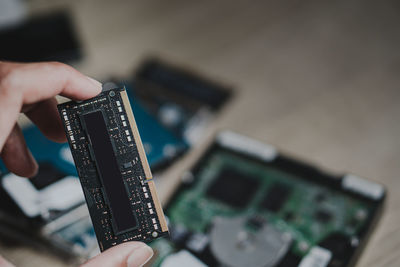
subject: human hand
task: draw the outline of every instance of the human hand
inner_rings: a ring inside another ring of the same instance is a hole
[[[0,62],[0,156],[8,170],[20,176],[27,177],[32,177],[36,173],[38,168],[37,164],[26,145],[20,128],[16,122],[20,112],[25,113],[30,120],[38,126],[45,136],[54,141],[65,143],[66,139],[61,120],[56,107],[57,103],[55,96],[60,95],[68,97],[76,100],[84,100],[95,96],[101,92],[101,84],[94,80],[80,73],[71,67],[64,64],[55,62],[22,64],[5,62]]]
[[[26,145],[20,128],[16,122],[20,113],[25,113],[30,120],[35,123],[45,136],[54,141],[65,143],[66,139],[61,120],[56,107],[57,103],[55,96],[60,95],[77,100],[84,100],[95,96],[101,92],[102,84],[80,73],[71,67],[58,62],[24,64],[4,62],[0,62],[0,156],[9,171],[23,177],[33,177],[37,171],[38,166]],[[128,242],[109,249],[85,263],[84,267],[101,266],[126,266],[130,267],[141,266],[154,254],[151,248],[140,242]],[[0,256],[0,267],[14,266]]]
[[[152,257],[153,253],[152,249],[148,246],[141,242],[127,242],[111,248],[100,254],[91,259],[82,265],[80,267],[96,267],[100,266],[105,267],[137,267],[142,266]],[[0,257],[0,267],[14,267],[14,265],[4,259],[5,258]]]

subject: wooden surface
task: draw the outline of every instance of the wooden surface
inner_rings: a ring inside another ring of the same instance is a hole
[[[98,79],[106,79],[111,75],[123,76],[132,73],[133,68],[147,55],[156,54],[176,63],[185,65],[234,86],[237,90],[236,98],[231,102],[210,129],[210,135],[218,129],[231,129],[277,146],[283,151],[337,172],[347,171],[370,178],[383,184],[390,190],[384,214],[357,266],[400,266],[398,254],[400,243],[400,190],[400,122],[400,52],[400,5],[394,1],[281,1],[184,1],[180,0],[164,1],[50,1],[30,0],[32,13],[38,13],[65,6],[71,10],[85,48],[86,59],[75,67],[83,72]],[[65,266],[54,257],[25,248],[8,248],[2,244],[0,253],[19,266]],[[171,170],[158,183],[158,188],[164,200],[171,191],[179,175],[205,146],[200,146]]]

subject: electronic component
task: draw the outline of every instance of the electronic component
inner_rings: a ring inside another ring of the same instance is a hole
[[[272,267],[347,266],[353,264],[363,248],[369,233],[379,218],[386,194],[383,186],[354,175],[346,175],[339,177],[322,171],[317,168],[281,154],[273,147],[231,132],[222,132],[217,136],[215,141],[190,172],[185,173],[182,185],[177,190],[167,205],[166,212],[171,229],[180,229],[171,240],[162,239],[154,241],[151,245],[158,252],[152,263],[155,266],[164,266],[164,258],[168,263],[194,260],[208,266],[268,266]]]
[[[319,242],[318,246],[327,249],[331,254],[331,261],[335,262],[336,266],[341,266],[350,261],[357,248],[359,247],[359,242],[358,238],[349,239],[346,235],[340,232],[333,232]]]
[[[86,206],[80,183],[68,143],[59,143],[53,142],[46,138],[35,125],[29,125],[22,130],[28,147],[40,165],[38,176],[28,179],[22,179],[12,174],[7,174],[7,170],[0,160],[0,169],[5,172],[3,178],[12,177],[16,180],[17,184],[11,181],[10,192],[6,189],[2,193],[0,208],[4,215],[3,219],[13,221],[23,222],[20,228],[16,223],[7,223],[7,229],[4,233],[8,234],[28,230],[36,233],[31,237],[38,240],[34,242],[36,248],[36,242],[45,242],[47,247],[58,249],[54,251],[61,256],[66,256],[70,259],[84,259],[98,252],[97,241],[89,215],[86,207],[78,207],[74,209],[59,210],[51,209],[49,213],[42,206],[47,203],[43,201],[32,201],[31,194],[21,194],[21,187],[30,189],[38,199],[44,200],[44,192],[49,192],[53,196],[53,190],[60,188],[56,183],[66,183],[63,179],[74,182],[77,187],[70,192],[67,187],[63,187],[61,196],[70,196],[70,198],[57,198],[52,205],[64,201],[69,201],[73,204],[80,201],[80,205]],[[142,139],[150,165],[152,169],[162,167],[187,147],[182,141],[175,137],[138,103],[131,101],[140,133],[144,134]],[[39,216],[29,217],[24,211],[26,205],[42,211]],[[122,167],[128,169],[133,166],[133,161],[124,162]],[[24,241],[28,241],[28,236],[24,234]],[[0,220],[0,225],[7,222]],[[70,207],[67,202],[64,207]],[[150,213],[155,213],[154,207]],[[46,219],[40,216],[47,215]],[[0,233],[4,239],[6,237]]]
[[[173,132],[158,121],[156,117],[152,115],[140,101],[138,98],[133,96],[133,92],[135,87],[134,83],[126,83],[124,82],[133,111],[136,120],[148,161],[152,170],[155,171],[159,170],[170,165],[172,161],[176,159],[186,151],[188,147],[186,143],[179,137],[175,136]]]
[[[0,32],[0,58],[5,61],[29,62],[46,61],[56,61],[69,62],[76,61],[82,58],[82,54],[81,45],[73,24],[73,20],[68,12],[62,11],[57,12],[34,17],[21,23],[8,28],[3,28]]]
[[[320,209],[315,212],[315,219],[323,223],[327,223],[331,221],[333,216],[328,210]]]
[[[63,122],[71,150],[79,176],[101,251],[120,243],[134,240],[147,242],[167,234],[168,230],[161,206],[156,194],[154,182],[152,176],[131,108],[127,93],[124,88],[110,87],[96,97],[79,103],[71,101],[57,106]]]
[[[276,183],[270,187],[263,201],[262,202],[262,206],[268,210],[272,212],[277,212],[281,209],[288,197],[290,192],[290,187],[286,185],[280,183]]]
[[[159,122],[172,131],[175,135],[183,140],[190,145],[194,144],[200,141],[206,127],[213,117],[215,113],[219,111],[228,100],[232,93],[231,88],[205,78],[200,75],[190,72],[185,68],[175,66],[153,58],[145,61],[139,66],[134,78],[135,82],[134,94],[140,99],[143,104],[152,114],[158,118]]]
[[[4,176],[1,181],[3,187],[19,207],[25,216],[32,218],[39,216],[48,221],[62,213],[64,213],[69,210],[84,202],[82,191],[77,178],[73,176],[68,176],[56,169],[50,163],[41,163],[38,174],[30,179],[24,179],[12,173],[9,173]]]
[[[276,266],[279,261],[283,258],[289,249],[291,244],[291,236],[267,224],[257,230],[246,229],[246,225],[247,217],[217,217],[213,222],[211,233],[211,249],[217,259],[221,262],[223,266],[238,267],[244,266],[265,267],[271,267]]]
[[[70,150],[68,143],[58,143],[51,141],[43,135],[37,126],[33,125],[29,125],[23,129],[23,133],[26,143],[33,155],[35,159],[39,162],[45,163],[51,165],[59,171],[64,173],[68,175],[77,176],[76,170]],[[7,170],[2,162],[0,162],[0,169],[7,173]]]
[[[30,245],[36,248],[51,249],[57,254],[72,261],[86,259],[98,250],[97,242],[85,203],[84,197],[78,177],[66,173],[51,162],[39,162],[39,173],[30,179],[18,176],[12,173],[6,173],[1,178],[1,203],[0,207],[2,214],[0,222],[0,235],[18,242]],[[56,153],[54,158],[68,170],[69,163],[61,161]],[[48,152],[54,150],[50,149],[38,157],[43,159]],[[53,149],[60,147],[56,145]]]
[[[222,169],[219,174],[217,178],[213,181],[207,190],[207,195],[212,198],[216,199],[231,206],[240,208],[244,208],[250,201],[253,197],[260,183],[255,179],[234,169]]]
[[[34,187],[38,190],[40,190],[48,186],[53,183],[58,181],[64,178],[67,175],[62,172],[49,163],[42,163],[40,166],[39,170],[37,175],[31,178],[26,180],[33,184]]]

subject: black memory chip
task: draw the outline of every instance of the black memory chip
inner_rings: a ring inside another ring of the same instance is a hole
[[[71,101],[57,106],[63,121],[74,160],[83,189],[96,235],[102,251],[117,244],[128,241],[150,241],[156,238],[167,234],[168,230],[161,206],[156,194],[155,187],[131,108],[127,94],[124,88],[112,88],[91,99],[79,103]]]
[[[129,203],[129,200],[120,170],[112,146],[102,112],[100,110],[82,115],[85,124],[87,133],[93,150],[99,176],[103,184],[113,217],[114,222],[116,226],[115,232],[118,233],[123,232],[136,227],[137,225],[136,217],[133,212]]]
[[[234,207],[240,208],[244,208],[250,201],[254,195],[257,190],[259,183],[254,177],[251,177],[247,174],[241,172],[241,171],[230,168],[225,168],[220,171],[218,175],[208,188],[207,191],[207,195],[224,203]]]
[[[291,189],[287,185],[279,183],[276,183],[271,186],[268,191],[261,204],[263,208],[264,208],[272,212],[279,212],[281,208],[282,208],[286,201],[289,196]]]
[[[325,223],[327,223],[331,221],[334,215],[327,210],[324,210],[320,209],[322,210],[317,210],[314,215],[315,219],[320,222]]]

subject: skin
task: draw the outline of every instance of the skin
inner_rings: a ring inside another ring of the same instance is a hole
[[[76,100],[84,100],[95,96],[101,92],[101,84],[97,81],[82,74],[71,67],[61,63],[54,62],[21,64],[0,61],[0,156],[9,171],[23,177],[32,177],[38,172],[38,165],[27,147],[17,120],[20,113],[24,113],[33,123],[37,125],[44,135],[51,140],[58,142],[66,142],[66,138],[56,106],[57,102],[54,96],[59,95]],[[153,254],[151,248],[141,242],[127,242],[114,247],[98,255],[81,266],[87,267],[98,266],[126,266],[130,267],[141,266],[147,262]],[[14,266],[9,262],[0,256],[0,267]]]

